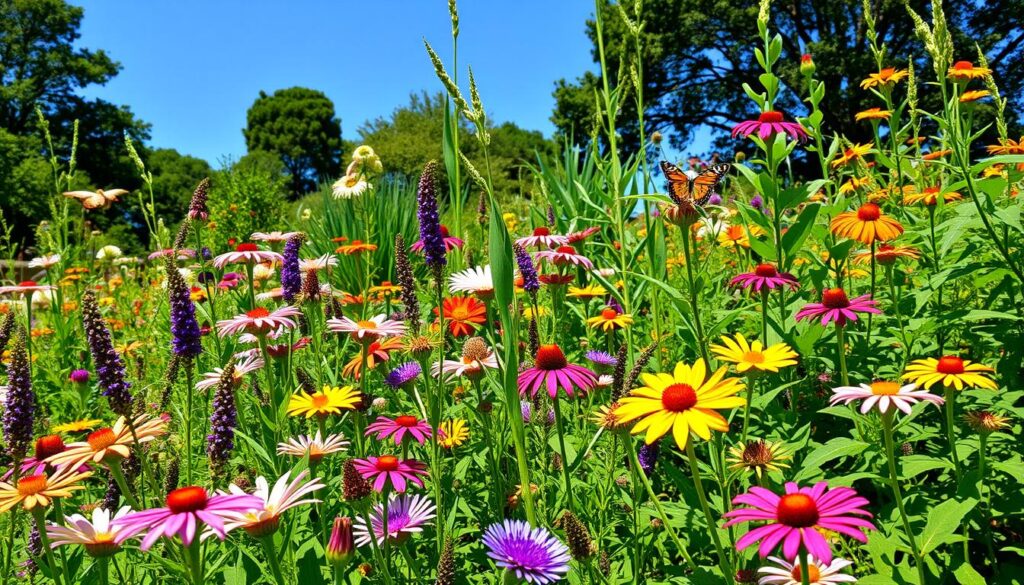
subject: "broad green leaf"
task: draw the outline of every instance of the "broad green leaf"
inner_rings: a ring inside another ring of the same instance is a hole
[[[976,505],[977,501],[973,499],[959,501],[950,499],[942,502],[929,511],[926,524],[918,538],[918,543],[921,553],[926,555],[940,546],[948,542],[959,539],[956,533],[960,528],[964,518]]]
[[[801,479],[815,476],[814,472],[819,471],[822,465],[836,459],[859,454],[869,447],[868,443],[844,437],[837,437],[818,447],[805,458],[801,466],[801,470],[796,478]]]

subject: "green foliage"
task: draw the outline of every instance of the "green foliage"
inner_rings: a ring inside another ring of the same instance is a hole
[[[50,166],[38,155],[42,142],[37,138],[30,136],[18,136],[0,128],[0,205],[7,221],[13,227],[12,238],[14,242],[25,241],[31,237],[33,224],[48,214],[48,197],[44,196],[52,190],[52,179]]]
[[[216,249],[224,249],[230,240],[247,241],[253,232],[271,230],[279,227],[286,212],[287,200],[287,176],[279,159],[270,153],[251,153],[237,162],[216,173],[211,179],[211,188],[209,196],[210,219],[216,239],[210,245]]]
[[[185,216],[195,186],[205,177],[211,176],[212,170],[210,166],[205,160],[179,153],[173,149],[162,148],[151,151],[146,160],[147,167],[153,174],[153,185],[155,200],[156,214],[170,225],[180,222]]]
[[[271,96],[262,91],[247,113],[247,125],[244,131],[248,152],[261,151],[272,153],[279,157],[291,176],[289,188],[293,196],[311,191],[318,182],[328,182],[341,172],[341,122],[335,115],[334,103],[320,91],[299,87],[277,90]]]

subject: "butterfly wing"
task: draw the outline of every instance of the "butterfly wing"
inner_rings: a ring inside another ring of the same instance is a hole
[[[112,189],[103,191],[103,195],[105,199],[109,202],[115,202],[119,196],[120,197],[129,193],[129,191],[122,189]]]
[[[689,177],[680,169],[675,165],[669,162],[662,160],[660,163],[661,168],[669,183],[669,193],[673,200],[679,205],[682,201],[690,198],[691,188]]]
[[[78,199],[86,209],[94,209],[107,203],[103,196],[97,193],[88,191],[69,191],[62,194],[66,197]]]
[[[689,190],[694,201],[699,205],[704,205],[710,198],[724,177],[731,168],[731,164],[717,164],[712,166],[698,175],[692,182]]]

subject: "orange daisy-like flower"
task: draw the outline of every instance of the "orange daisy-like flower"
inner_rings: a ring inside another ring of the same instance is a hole
[[[875,251],[875,258],[878,263],[882,265],[893,265],[899,258],[920,259],[920,253],[917,249],[910,246],[896,246],[889,244],[880,244]],[[871,250],[862,250],[853,255],[854,261],[860,264],[869,264],[871,257]]]
[[[890,196],[901,191],[898,186],[893,185],[887,188],[878,189],[873,191],[867,195],[867,201],[872,202],[876,202],[889,199]],[[902,193],[906,194],[915,192],[915,187],[912,185],[907,185],[902,188]]]
[[[985,67],[976,67],[971,61],[958,61],[948,70],[947,77],[955,81],[968,81],[985,77],[991,75],[992,69]]]
[[[940,159],[952,154],[953,151],[950,149],[940,149],[942,150],[933,151],[923,155],[921,160],[927,161],[931,161]]]
[[[988,90],[970,90],[965,92],[960,96],[959,101],[962,103],[970,103],[982,99],[991,95]]]
[[[851,194],[862,188],[871,184],[872,179],[869,177],[852,177],[839,186],[838,192],[842,194]]]
[[[0,480],[0,513],[6,512],[17,505],[21,504],[25,510],[32,510],[38,506],[47,507],[54,498],[62,498],[71,496],[74,491],[81,490],[86,486],[78,485],[81,480],[91,476],[91,472],[77,472],[77,466],[69,466],[60,468],[52,475],[40,474],[21,477],[14,485]]]
[[[486,305],[474,297],[454,296],[445,299],[443,303],[443,316],[447,320],[451,334],[455,337],[460,337],[468,335],[476,330],[477,326],[484,324],[486,320]],[[433,313],[438,314],[436,306]]]
[[[353,240],[351,243],[340,246],[336,249],[336,253],[347,255],[357,255],[366,252],[372,252],[377,250],[377,245],[363,242],[360,240]]]
[[[960,200],[963,198],[959,192],[951,191],[942,192],[941,188],[936,186],[926,188],[920,192],[912,192],[905,194],[903,200],[904,204],[910,205],[918,203],[923,203],[928,206],[933,206],[937,204],[937,200],[941,196],[944,202],[948,202]]]
[[[401,286],[393,284],[391,281],[383,281],[381,284],[370,287],[369,291],[370,293],[379,295],[382,297],[386,295],[390,296],[398,293],[402,290]]]
[[[167,421],[160,417],[154,418],[144,414],[134,419],[130,425],[125,417],[120,417],[112,427],[101,428],[89,434],[86,441],[70,443],[61,453],[49,457],[46,462],[52,465],[76,467],[86,463],[98,464],[102,462],[109,463],[123,460],[130,456],[132,444],[149,442],[166,433]]]
[[[367,348],[367,357],[366,366],[368,370],[374,369],[378,364],[389,360],[391,352],[404,348],[404,343],[401,337],[392,337],[372,342]],[[343,368],[342,373],[344,377],[354,377],[357,381],[360,377],[362,368],[362,358],[361,353],[354,356]]]
[[[861,81],[860,85],[862,89],[869,89],[875,87],[892,85],[909,76],[908,70],[892,68],[882,68],[878,73],[869,74],[867,78]]]
[[[869,246],[874,242],[892,240],[904,232],[903,228],[899,222],[892,218],[884,215],[877,203],[864,203],[857,211],[844,212],[835,217],[830,224],[830,229],[833,234],[855,240]]]
[[[633,324],[633,320],[632,315],[621,313],[613,307],[607,307],[597,315],[586,320],[587,325],[593,328],[601,330],[606,333],[611,332],[617,329],[624,329]]]
[[[841,155],[831,161],[830,166],[833,168],[837,168],[851,163],[859,159],[860,159],[871,151],[871,144],[852,144],[849,148],[845,149]]]
[[[883,110],[877,107],[873,107],[855,114],[855,121],[872,120],[888,120],[891,116],[891,110]]]
[[[1019,141],[1017,141],[1010,139],[1000,139],[999,144],[986,146],[988,153],[994,155],[1001,155],[1024,154],[1024,136],[1022,136]]]

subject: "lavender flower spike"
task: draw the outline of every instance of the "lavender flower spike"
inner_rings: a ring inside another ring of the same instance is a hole
[[[94,292],[88,289],[83,295],[82,302],[83,325],[90,350],[96,369],[99,385],[103,390],[103,395],[107,397],[112,410],[120,416],[132,417],[132,396],[130,392],[131,385],[126,379],[126,373],[123,361],[114,348],[111,336],[102,318]]]
[[[430,160],[425,166],[419,182],[417,197],[420,233],[426,264],[437,273],[446,265],[446,249],[440,221],[437,196],[437,161]]]
[[[289,237],[283,251],[283,260],[280,277],[284,299],[289,303],[294,302],[296,296],[300,293],[302,285],[301,273],[299,266],[299,252],[302,244],[305,239],[304,234],[298,233]]]
[[[169,295],[170,326],[172,341],[172,350],[174,354],[192,360],[202,352],[201,334],[189,288],[177,268],[174,261],[174,255],[169,255],[167,263],[167,280]]]
[[[32,389],[30,369],[26,346],[26,337],[24,329],[19,325],[8,371],[8,387],[4,405],[3,420],[3,436],[12,461],[22,461],[33,438],[33,427],[36,398]]]
[[[530,295],[534,295],[540,290],[540,285],[537,272],[532,259],[529,254],[523,247],[518,244],[513,245],[515,258],[521,275],[523,279],[523,287]]]
[[[237,412],[235,404],[234,387],[234,363],[230,362],[223,370],[213,400],[210,422],[211,433],[207,437],[207,452],[210,462],[211,472],[215,475],[223,475],[234,446],[234,433],[237,423]]]
[[[204,178],[197,186],[195,190],[189,206],[188,217],[193,220],[206,220],[209,215],[207,204],[208,192],[210,184],[209,178]]]

